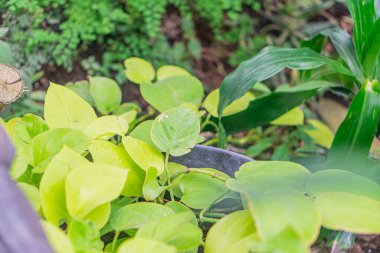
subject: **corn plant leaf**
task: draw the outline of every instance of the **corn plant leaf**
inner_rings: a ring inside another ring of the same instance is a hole
[[[125,60],[124,64],[126,68],[125,73],[126,77],[131,81],[137,84],[148,84],[154,79],[155,75],[155,71],[152,64],[145,60],[140,58],[134,57],[132,57]]]
[[[109,78],[96,76],[98,77],[90,77],[90,93],[93,98],[96,107],[101,114],[105,115],[117,109],[121,103],[122,97],[121,91],[119,85],[113,80]]]
[[[365,45],[363,52],[363,68],[365,72],[367,78],[371,80],[376,79],[380,73],[380,32],[379,34],[380,26],[380,18],[378,18],[374,24],[368,36],[368,41]]]
[[[151,137],[156,146],[163,152],[167,152],[174,156],[180,156],[190,152],[191,148],[193,148],[197,142],[200,131],[200,122],[197,113],[187,108],[177,107],[167,110],[156,117],[151,129]]]
[[[347,0],[347,5],[354,22],[353,34],[356,50],[358,54],[360,62],[364,61],[363,60],[363,52],[365,45],[368,41],[368,36],[375,21],[376,16],[374,0]]]
[[[207,234],[205,246],[205,253],[224,253],[233,252],[250,253],[250,245],[254,239],[252,238],[256,232],[255,225],[249,211],[245,210],[231,213],[223,218],[214,225],[211,228]],[[236,250],[236,246],[239,246],[239,251]],[[247,241],[247,237],[249,239],[248,243],[243,243]]]
[[[351,38],[349,34],[345,31],[339,28],[331,28],[321,31],[320,33],[325,36],[329,37],[331,41],[341,57],[346,63],[354,75],[358,80],[363,81],[363,73],[361,65],[355,47]]]
[[[175,247],[164,243],[159,241],[146,238],[133,238],[128,240],[127,240],[120,245],[117,250],[117,253],[133,253],[137,252],[142,253],[149,253],[153,252],[158,253],[176,253],[177,251]]]
[[[78,95],[69,89],[63,86],[57,84],[51,83],[47,91],[45,100],[44,113],[44,117],[50,129],[57,128],[71,128],[79,130],[82,130],[90,124],[94,120],[97,118],[95,112],[91,106]]]
[[[323,56],[308,48],[299,48],[297,49],[273,47],[269,46],[264,49],[254,57],[240,64],[238,68],[223,80],[220,90],[220,99],[218,107],[218,114],[221,115],[225,108],[234,101],[242,96],[253,87],[255,83],[263,81],[275,75],[285,68],[299,69],[304,70],[317,68],[322,66],[328,64],[337,72],[348,75],[352,75],[351,72],[339,63]]]
[[[151,105],[159,111],[162,112],[168,109],[179,106],[186,103],[190,103],[194,104],[199,107],[201,103],[202,99],[204,95],[203,86],[201,82],[196,78],[192,76],[173,76],[161,80],[151,85],[145,85],[141,86],[141,93],[144,99]]]
[[[110,202],[118,197],[122,191],[127,177],[128,171],[120,168],[104,164],[92,163],[86,163],[78,166],[78,168],[68,173],[65,184],[67,209],[71,216],[79,218],[83,218],[95,208],[108,202]]]
[[[377,130],[380,113],[379,83],[376,81],[368,82],[364,84],[354,98],[350,106],[346,117],[338,129],[336,134],[330,151],[328,157],[331,161],[336,161],[339,168],[343,168],[348,165],[353,164],[353,161],[361,157],[367,157]],[[350,169],[351,165],[346,168]]]
[[[165,217],[157,221],[150,222],[139,229],[136,235],[136,238],[147,238],[157,240],[168,244],[176,247],[177,251],[181,252],[196,249],[202,242],[203,233],[198,226],[193,224],[189,223],[192,219],[192,215],[188,213],[180,213],[169,217]]]
[[[154,203],[146,202],[138,203],[127,205],[117,210],[117,212],[112,216],[110,221],[113,228],[117,231],[123,231],[129,229],[134,229],[142,227],[149,222],[157,221],[165,217],[172,216],[176,213],[173,210],[166,206]]]
[[[312,81],[293,87],[285,88],[260,97],[253,100],[245,111],[229,116],[221,118],[223,125],[227,133],[232,133],[249,129],[266,124],[276,119],[292,109],[298,106],[308,99],[316,95],[319,90],[323,88],[336,87],[336,84],[322,81]]]

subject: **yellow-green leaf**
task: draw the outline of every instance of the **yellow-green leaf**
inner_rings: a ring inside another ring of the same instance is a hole
[[[304,130],[307,135],[311,138],[312,138],[315,143],[321,146],[326,148],[330,148],[333,140],[334,139],[334,135],[330,128],[323,123],[317,120],[312,119],[308,119],[307,123],[312,126],[313,129],[306,129]]]
[[[97,118],[95,112],[91,106],[77,94],[69,89],[63,86],[57,84],[51,83],[48,89],[45,100],[44,112],[44,116],[47,123],[50,129],[57,128],[71,128],[79,130],[82,130],[90,124],[94,120]]]
[[[161,80],[170,77],[177,76],[181,76],[185,75],[190,76],[191,74],[186,70],[180,67],[172,65],[164,65],[157,70],[157,80]]]
[[[153,146],[149,144],[134,138],[128,136],[124,137],[122,141],[125,148],[136,164],[144,170],[146,171],[152,167],[156,169],[159,176],[164,170],[164,159],[162,154]]]
[[[66,179],[65,187],[67,208],[71,216],[80,218],[84,217],[97,207],[113,200],[119,196],[124,186],[127,177],[128,171],[120,168],[104,164],[92,163],[78,165],[78,168],[69,173]]]
[[[293,109],[284,114],[270,123],[273,125],[293,126],[299,125],[303,125],[304,119],[304,114],[301,108],[297,107]]]
[[[223,112],[223,116],[226,116],[238,113],[239,112],[243,111],[248,107],[251,100],[254,99],[254,95],[252,93],[248,92],[247,93],[237,100],[225,108]],[[217,89],[208,94],[203,104],[203,106],[212,116],[217,117],[218,115],[217,111],[219,100],[219,89]]]
[[[137,84],[148,84],[154,79],[155,75],[155,71],[152,64],[145,60],[140,58],[134,57],[132,57],[125,60],[124,64],[126,68],[125,72],[127,79]]]
[[[55,253],[75,253],[74,248],[71,242],[63,231],[57,227],[45,221],[42,221],[41,224],[48,240],[54,250]]]
[[[91,123],[89,125],[84,131],[90,138],[95,139],[108,139],[116,135],[124,136],[127,132],[129,127],[128,123],[124,118],[119,116],[110,115],[108,116],[99,117]]]

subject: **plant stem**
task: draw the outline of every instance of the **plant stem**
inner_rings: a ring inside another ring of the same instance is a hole
[[[171,185],[171,181],[170,178],[168,165],[169,161],[169,154],[170,156],[169,152],[166,152],[165,155],[165,168],[167,180],[167,184],[168,186]],[[174,196],[173,191],[171,187],[169,187],[169,190],[168,188],[170,195],[170,197],[172,201],[174,200]]]
[[[116,231],[113,239],[112,244],[111,253],[114,253],[115,252],[117,240],[121,232],[120,231]]]
[[[208,171],[203,169],[193,168],[187,168],[184,170],[176,173],[171,177],[174,179],[183,174],[187,174],[191,172],[196,173],[203,174],[219,180],[225,182],[226,182],[228,178],[224,177],[224,176],[217,173],[218,172]]]
[[[224,197],[229,191],[230,190],[227,190],[222,194],[205,208],[200,212],[199,216],[199,220],[202,222],[207,222],[214,223],[218,221],[219,219],[212,218],[206,217],[205,216],[205,215],[210,208],[216,203]],[[218,214],[214,213],[211,215],[215,217]]]

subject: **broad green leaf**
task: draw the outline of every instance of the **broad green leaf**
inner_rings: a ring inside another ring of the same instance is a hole
[[[311,81],[294,87],[285,88],[257,98],[253,100],[245,111],[229,116],[223,117],[222,121],[223,125],[228,133],[232,133],[246,130],[267,124],[294,108],[302,104],[306,100],[316,95],[319,90],[325,88],[334,87],[337,85],[328,82],[320,81]]]
[[[116,135],[124,136],[127,132],[129,126],[127,121],[123,118],[119,116],[109,115],[110,116],[105,116],[97,118],[97,119],[92,122],[84,129],[84,133],[88,135],[90,138],[95,139],[108,139]]]
[[[32,139],[36,136],[48,130],[49,129],[46,123],[43,119],[38,116],[31,114],[27,113],[29,114],[24,115],[22,119],[23,122],[29,135]]]
[[[362,55],[365,44],[368,43],[368,36],[375,20],[376,16],[374,5],[374,0],[347,0],[347,5],[354,22],[353,34],[355,45],[356,50],[361,61],[363,60]]]
[[[378,127],[380,112],[380,99],[379,95],[380,93],[379,84],[376,80],[372,82],[368,82],[364,84],[354,98],[350,106],[346,117],[338,129],[333,142],[328,158],[333,161],[336,161],[341,166],[349,165],[355,159],[367,157]]]
[[[189,222],[190,223],[196,225],[198,225],[198,222],[196,217],[193,211],[183,204],[179,202],[175,201],[170,201],[164,205],[168,207],[171,209],[177,214],[184,213],[190,214],[192,217]]]
[[[82,130],[90,124],[94,120],[97,118],[95,112],[91,106],[79,96],[75,93],[69,89],[63,86],[57,84],[51,83],[47,91],[45,100],[44,113],[44,117],[50,129],[59,128],[71,128],[79,130]]]
[[[359,234],[380,234],[380,201],[365,197],[349,193],[339,192],[330,192],[328,193],[322,193],[315,199],[315,204],[322,216],[322,225],[327,228],[335,230],[344,230]]]
[[[258,233],[263,240],[267,240],[279,233],[286,228],[290,226],[295,230],[299,237],[309,245],[314,242],[317,238],[321,222],[321,218],[313,203],[312,199],[305,195],[305,183],[311,174],[307,169],[300,165],[289,162],[252,162],[242,165],[240,169],[236,174],[236,179],[231,179],[226,182],[230,189],[240,192],[244,197],[255,222]]]
[[[305,242],[300,237],[293,228],[289,226],[285,228],[275,235],[268,239],[263,242],[255,242],[251,247],[252,252],[264,253],[270,252],[283,253],[311,253],[309,245]]]
[[[199,107],[204,96],[203,91],[203,86],[201,82],[196,78],[192,76],[173,76],[159,81],[151,85],[145,85],[141,86],[141,93],[144,99],[152,106],[156,109],[161,112],[174,107],[180,106],[185,103],[192,103]]]
[[[144,121],[135,127],[131,133],[130,134],[131,137],[135,138],[155,146],[151,138],[151,130],[154,120],[147,120],[145,121]]]
[[[41,199],[40,194],[38,188],[32,185],[24,183],[18,183],[17,185],[20,189],[25,195],[31,205],[35,211],[39,211],[39,210],[41,206]]]
[[[187,213],[180,213],[172,216],[163,218],[157,221],[150,222],[139,229],[136,235],[136,238],[147,238],[157,240],[168,244],[176,247],[177,251],[181,252],[197,248],[202,242],[202,232],[198,226],[193,224],[189,223],[192,219],[192,215]]]
[[[191,76],[191,74],[186,70],[180,67],[171,65],[164,65],[157,70],[157,79],[158,81],[163,79],[175,76]]]
[[[325,148],[330,148],[334,138],[334,134],[333,133],[328,126],[323,123],[320,121],[314,119],[310,119],[306,122],[312,127],[310,128],[305,128],[303,131],[317,144]]]
[[[53,225],[45,221],[41,221],[41,224],[44,231],[48,240],[54,251],[54,252],[59,253],[76,253],[73,246],[71,242],[64,232],[56,226]]]
[[[162,186],[158,183],[157,176],[157,171],[155,168],[151,167],[146,171],[146,174],[144,184],[142,189],[143,191],[143,195],[146,201],[152,201],[156,199],[162,192],[166,190],[167,187],[163,186]]]
[[[359,61],[357,52],[350,36],[347,32],[339,28],[330,28],[319,32],[323,35],[329,37],[331,41],[341,57],[346,63],[356,78],[361,81],[363,80],[363,74],[361,65]]]
[[[301,108],[297,107],[293,109],[284,114],[278,118],[272,121],[271,122],[272,125],[281,125],[288,126],[303,125],[304,118],[304,114]]]
[[[333,230],[342,230],[357,233],[375,234],[380,232],[380,185],[371,180],[344,170],[325,170],[313,174],[306,183],[306,187],[307,193],[315,199],[315,204],[322,216],[322,225]]]
[[[103,243],[100,238],[100,234],[94,223],[90,221],[86,221],[78,219],[73,219],[68,227],[68,235],[74,247],[76,253],[82,253],[101,252],[103,248]]]
[[[86,150],[90,142],[89,138],[83,133],[77,130],[66,128],[57,128],[42,133],[35,137],[32,142],[34,159],[33,164],[35,173],[40,173],[44,172],[47,166],[51,160],[65,145],[76,152],[81,153]]]
[[[185,203],[189,207],[195,209],[203,209],[216,202],[219,202],[224,199],[230,197],[235,197],[230,194],[225,195],[228,190],[224,182],[217,178],[211,177],[213,176],[192,172],[191,172],[182,176],[179,182],[182,193],[181,202]]]
[[[67,208],[71,216],[79,218],[83,218],[84,217],[97,207],[113,200],[119,196],[124,186],[127,177],[128,171],[110,165],[93,163],[86,163],[78,166],[78,168],[70,172],[66,178],[65,187]]]
[[[118,84],[113,80],[109,78],[96,76],[98,77],[90,77],[90,93],[94,100],[95,105],[98,110],[102,115],[106,115],[112,112],[118,108],[122,100],[122,96],[120,88]]]
[[[48,221],[56,225],[60,225],[60,221],[64,219],[67,221],[71,218],[67,211],[66,202],[65,183],[67,175],[70,171],[77,168],[82,164],[89,163],[85,158],[67,147],[65,147],[53,158],[42,177],[39,190],[40,189],[42,208],[44,214],[47,220]]]
[[[126,150],[130,156],[139,167],[146,171],[151,167],[156,169],[159,176],[164,170],[164,159],[162,154],[153,146],[149,144],[134,138],[128,136],[123,138],[122,142]]]
[[[128,176],[123,189],[122,194],[125,196],[142,196],[142,189],[145,176],[145,172],[135,163],[126,151],[123,145],[116,146],[112,143],[107,141],[97,140],[93,140],[89,147],[90,152],[94,162],[112,165],[117,167],[122,168],[128,169]]]
[[[157,116],[152,126],[151,133],[152,140],[159,149],[163,152],[167,152],[174,156],[180,156],[190,152],[191,148],[193,148],[197,142],[200,131],[200,122],[197,114],[189,109],[180,107],[176,107],[168,110]]]
[[[253,240],[246,241],[247,238],[251,238],[256,233],[256,229],[251,216],[247,210],[234,212],[228,215],[223,218],[214,225],[211,228],[207,234],[205,246],[205,253],[228,253],[232,252],[249,253],[250,251],[250,245]],[[239,251],[236,250],[237,245],[239,247]]]
[[[110,221],[113,228],[117,231],[123,231],[129,229],[136,229],[142,227],[149,222],[157,221],[165,217],[173,216],[175,214],[173,210],[166,206],[154,203],[146,202],[137,203],[128,205],[121,208],[116,212],[114,216],[112,216]]]
[[[254,95],[252,93],[248,92],[225,108],[223,112],[223,116],[228,116],[245,110],[249,105],[250,101],[254,99]],[[217,107],[218,109],[219,97],[219,89],[216,89],[207,95],[207,96],[203,103],[203,107],[213,116],[216,117],[218,116]]]
[[[80,81],[73,83],[66,83],[65,86],[66,87],[73,91],[88,103],[92,106],[95,106],[93,97],[91,96],[90,91],[90,83],[86,80],[82,80],[84,81]]]
[[[155,71],[151,63],[143,59],[135,57],[133,57],[125,60],[124,64],[126,68],[125,72],[127,79],[137,84],[149,84],[154,79],[155,75]]]
[[[108,221],[111,213],[111,202],[110,204],[109,202],[99,206],[93,210],[87,215],[82,219],[85,220],[90,220],[95,224],[98,229],[100,229],[104,227]]]
[[[175,247],[166,244],[156,240],[153,240],[145,238],[133,238],[128,240],[127,240],[121,244],[117,250],[117,253],[137,253],[135,252],[142,253],[175,253],[177,252]]]
[[[220,90],[220,99],[218,109],[218,114],[221,115],[221,114],[227,106],[250,90],[255,83],[263,81],[275,75],[285,68],[298,69],[302,70],[313,69],[320,67],[326,64],[330,65],[336,72],[348,75],[351,75],[351,72],[339,63],[323,56],[308,48],[299,48],[295,49],[289,48],[281,48],[268,46],[255,56],[239,65],[237,69],[226,77],[223,81]]]
[[[120,209],[127,205],[131,204],[137,200],[137,198],[133,198],[123,197],[121,198],[115,199],[115,200],[111,202],[111,212],[108,220],[106,225],[101,229],[101,236],[102,236],[114,230],[114,229],[111,224],[111,221],[118,211]]]

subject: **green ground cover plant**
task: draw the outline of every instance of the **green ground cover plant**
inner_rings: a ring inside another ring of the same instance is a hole
[[[380,20],[375,1],[348,0],[347,4],[354,21],[353,39],[344,31],[338,28],[324,30],[298,48],[267,47],[245,62],[224,79],[221,87],[205,96],[202,82],[185,69],[174,65],[166,65],[156,68],[150,62],[138,57],[127,58],[122,69],[127,79],[139,86],[143,98],[150,106],[145,111],[137,103],[123,102],[120,86],[114,79],[93,75],[89,80],[61,85],[51,83],[44,99],[43,117],[32,114],[0,120],[0,125],[5,129],[16,148],[16,158],[10,169],[10,174],[41,218],[41,223],[49,241],[56,252],[106,252],[115,253],[144,252],[173,253],[177,252],[196,253],[201,246],[206,253],[233,252],[252,252],[307,253],[323,236],[322,230],[341,231],[358,234],[380,234],[380,168],[369,152],[378,127],[379,117],[380,42],[378,33]],[[274,132],[280,126],[292,127],[291,138],[306,143],[304,149],[285,155],[289,144],[281,144],[272,156],[273,160],[288,160],[294,155],[303,156],[303,163],[284,161],[255,161],[246,163],[232,176],[212,168],[189,168],[169,161],[170,156],[181,156],[190,152],[196,144],[213,145],[246,144],[255,139],[258,143],[247,149],[247,153],[255,157],[275,142]],[[321,122],[310,117],[303,103],[327,88],[353,97],[346,117],[335,135]],[[282,85],[271,91],[263,82],[286,68],[295,69],[297,85]],[[328,37],[341,57],[337,61],[320,53]],[[310,151],[325,151],[317,157],[305,156]]]

